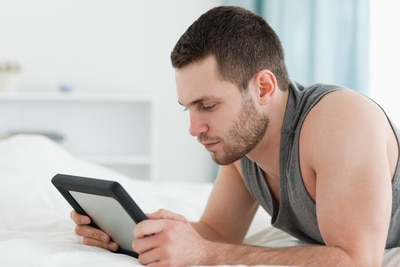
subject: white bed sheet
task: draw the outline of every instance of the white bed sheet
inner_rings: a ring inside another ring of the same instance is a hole
[[[169,183],[154,183],[130,178],[100,166],[76,159],[55,143],[42,136],[26,135],[19,135],[0,142],[0,266],[70,266],[136,266],[140,265],[135,258],[120,254],[116,254],[103,249],[82,245],[80,238],[73,233],[73,224],[69,217],[70,207],[50,182],[51,178],[57,173],[65,173],[76,175],[116,180],[120,182],[145,212],[153,212],[162,207],[184,215],[190,220],[195,220],[199,218],[206,202],[212,185],[208,183],[201,184]],[[257,214],[246,239],[246,243],[258,245],[273,246],[289,246],[302,243],[269,225],[270,217],[260,210]],[[398,248],[385,251],[384,267],[390,267],[400,266],[400,252]]]

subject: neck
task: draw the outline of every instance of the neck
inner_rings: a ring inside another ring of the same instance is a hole
[[[257,163],[264,172],[270,177],[279,177],[279,168],[281,136],[281,132],[286,109],[287,101],[289,93],[288,91],[282,92],[280,90],[273,102],[271,101],[269,109],[269,117],[270,121],[266,132],[263,138],[257,146],[251,151],[247,155],[248,158]]]

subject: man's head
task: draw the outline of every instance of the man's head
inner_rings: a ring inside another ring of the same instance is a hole
[[[207,12],[191,25],[178,42],[171,55],[172,64],[176,69],[176,79],[178,100],[190,113],[190,134],[197,137],[199,142],[209,151],[216,162],[223,165],[232,163],[246,155],[257,154],[257,146],[261,149],[267,143],[262,141],[267,139],[267,131],[272,113],[272,119],[281,111],[276,112],[289,86],[289,81],[284,61],[283,50],[279,40],[274,32],[262,18],[244,9],[236,7],[217,7]]]
[[[239,7],[221,6],[212,9],[201,16],[193,23],[181,37],[175,46],[171,54],[172,65],[177,69],[184,67],[192,63],[197,62],[209,56],[214,56],[216,60],[219,73],[223,79],[231,82],[238,86],[241,90],[246,90],[249,80],[259,71],[263,69],[269,69],[276,77],[279,88],[284,91],[289,87],[289,80],[284,58],[284,52],[282,46],[278,37],[274,31],[266,22],[263,18],[249,11]]]

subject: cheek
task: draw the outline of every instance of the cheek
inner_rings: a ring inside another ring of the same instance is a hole
[[[212,115],[207,119],[209,127],[209,134],[214,136],[216,135],[221,137],[226,136],[230,129],[231,129],[236,117],[233,113],[226,113],[222,114],[216,114]]]

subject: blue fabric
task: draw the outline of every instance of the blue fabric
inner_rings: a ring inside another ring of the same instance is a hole
[[[369,50],[370,0],[248,0],[244,1],[236,0],[225,0],[223,5],[232,5],[241,6],[254,11],[265,18],[277,33],[281,40],[286,53],[286,61],[291,79],[298,81],[304,84],[323,83],[336,84],[356,90],[367,95],[369,90]]]

